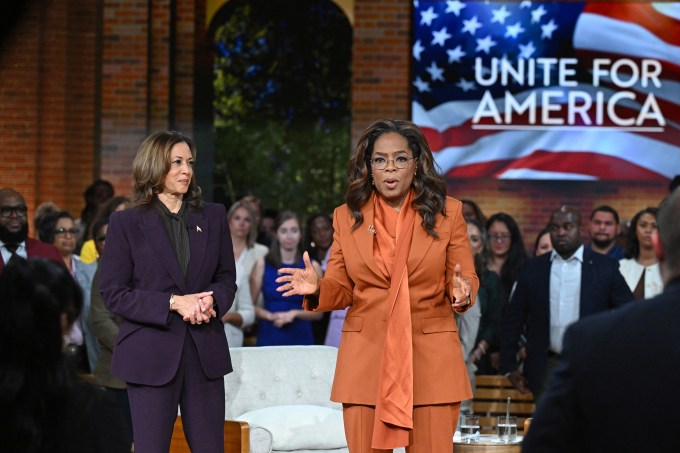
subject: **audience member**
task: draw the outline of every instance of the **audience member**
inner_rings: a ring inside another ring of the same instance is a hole
[[[114,187],[110,182],[102,179],[97,179],[91,185],[87,187],[83,194],[85,205],[81,213],[80,218],[76,220],[76,225],[80,231],[80,235],[77,239],[77,250],[80,250],[85,240],[89,239],[90,229],[92,222],[93,222],[97,212],[102,204],[114,196]]]
[[[125,382],[111,375],[110,369],[114,345],[122,319],[121,317],[110,312],[105,306],[99,288],[99,267],[92,280],[91,295],[91,303],[89,321],[89,325],[93,335],[98,339],[99,353],[94,370],[95,381],[114,397],[125,417],[127,424],[130,442],[132,442],[132,422],[128,396]],[[98,256],[102,257],[108,228],[109,217],[101,217],[93,223],[92,229]]]
[[[531,389],[536,400],[540,400],[541,395],[562,351],[562,336],[567,327],[577,319],[620,306],[632,300],[632,295],[618,269],[618,261],[583,247],[580,235],[581,215],[575,208],[563,206],[553,212],[548,226],[554,250],[550,253],[528,260],[520,273],[510,302],[503,313],[501,343],[501,356],[502,370],[520,392],[526,393]],[[526,355],[522,372],[518,371],[516,357],[518,352],[520,337],[523,333],[527,336]]]
[[[468,199],[461,199],[462,205],[462,211],[465,221],[472,219],[479,223],[478,224],[482,226],[486,225],[487,219],[480,208],[477,203],[472,200]]]
[[[1,450],[5,453],[129,453],[131,449],[123,418],[114,400],[101,389],[81,381],[71,370],[62,353],[62,337],[78,317],[82,306],[82,295],[78,286],[63,266],[47,260],[36,259],[31,261],[19,260],[11,262],[0,275],[0,309],[4,315],[0,318],[0,426]]]
[[[498,274],[501,280],[502,296],[502,304],[504,307],[509,298],[510,293],[520,269],[526,260],[527,256],[520,229],[516,222],[510,215],[501,212],[493,215],[489,218],[486,225],[489,241],[489,259],[486,267]]]
[[[499,346],[501,311],[501,296],[500,279],[496,273],[488,269],[486,265],[489,245],[486,233],[481,225],[476,220],[470,219],[466,221],[471,250],[473,254],[476,273],[480,281],[476,305],[480,306],[481,317],[477,335],[474,343],[476,346],[469,356],[478,374],[496,374],[499,370],[491,366],[490,357],[491,353],[497,353]]]
[[[537,235],[534,247],[534,257],[542,255],[546,253],[552,252],[553,248],[550,236],[550,230],[546,227],[541,230]]]
[[[272,219],[269,218],[265,219],[265,210],[260,199],[253,195],[246,195],[240,200],[249,206],[255,214],[255,223],[258,234],[257,232],[256,242],[270,248],[271,242],[271,238],[273,234],[272,230],[269,235],[263,228],[263,223],[266,223],[266,228],[273,226],[276,216]]]
[[[116,196],[105,202],[99,209],[92,223],[94,225],[99,219],[104,218],[108,219],[113,212],[120,211],[125,209],[128,201],[126,197]],[[83,263],[92,263],[96,262],[99,256],[95,241],[96,240],[94,227],[90,227],[92,231],[88,233],[88,238],[83,244],[80,250],[80,258]]]
[[[591,317],[573,325],[565,333],[562,359],[546,392],[534,415],[531,427],[522,445],[522,453],[616,452],[621,453],[644,452],[680,452],[680,438],[668,421],[674,420],[680,406],[680,392],[676,391],[680,378],[680,330],[678,326],[680,319],[680,190],[675,190],[662,204],[658,214],[659,236],[654,235],[655,250],[658,258],[665,287],[662,294],[642,304],[631,304],[613,312]]]
[[[249,204],[242,201],[237,201],[230,208],[227,214],[227,218],[231,235],[236,267],[236,280],[237,288],[234,303],[222,318],[228,341],[229,347],[239,347],[244,345],[244,330],[252,325],[255,319],[254,300],[258,295],[261,289],[261,283],[264,270],[264,257],[268,251],[265,246],[255,243],[257,228],[255,221],[255,215]]]
[[[591,238],[590,249],[597,253],[606,255],[616,260],[621,260],[624,256],[624,249],[617,244],[617,239],[621,229],[618,212],[610,206],[603,205],[596,208],[591,212],[589,229]]]
[[[317,213],[308,218],[305,231],[305,238],[303,250],[307,251],[312,259],[320,263],[322,277],[325,271],[333,240],[333,234],[332,215],[321,213]],[[321,319],[312,322],[313,331],[316,344],[324,344],[338,346],[340,340],[342,325],[344,322],[346,310],[339,310],[331,312],[324,312]],[[329,337],[330,319],[333,319],[333,328],[330,339]]]
[[[35,211],[33,222],[34,231],[38,232],[38,228],[43,218],[48,214],[53,212],[62,211],[55,203],[51,201],[47,201],[42,203],[38,205]]]
[[[617,237],[616,242],[619,247],[623,250],[625,255],[625,250],[627,250],[629,246],[629,233],[630,221],[622,220],[620,224],[620,231]]]
[[[663,285],[658,260],[654,249],[653,238],[657,230],[657,208],[649,207],[639,212],[633,217],[629,231],[629,246],[624,259],[620,260],[620,270],[634,296],[638,300],[651,298],[661,293],[663,289]]]
[[[260,223],[258,237],[257,242],[261,243],[268,246],[271,242],[273,237],[275,237],[275,224],[279,214],[278,210],[271,208],[264,208],[263,210],[262,219]]]
[[[321,313],[307,312],[302,307],[303,296],[285,297],[275,289],[280,285],[275,281],[278,277],[278,271],[281,267],[294,268],[305,268],[302,256],[301,244],[302,234],[301,227],[298,216],[294,213],[289,211],[282,211],[276,223],[276,234],[265,260],[265,269],[263,277],[262,289],[264,306],[255,308],[258,321],[257,346],[284,345],[310,345],[315,344],[311,325],[311,321],[321,319]],[[320,265],[314,260],[314,267],[318,275],[322,275]]]
[[[53,245],[44,243],[38,240],[28,237],[28,212],[24,198],[17,192],[10,188],[2,188],[0,192],[0,272],[2,272],[5,266],[10,260],[22,258],[31,260],[38,257],[50,259],[58,263],[63,264],[62,258],[59,252]]]
[[[74,254],[78,232],[72,217],[67,211],[58,211],[47,215],[42,220],[38,230],[39,239],[48,244],[53,244],[58,250],[67,269],[80,286],[83,293],[83,307],[80,318],[75,321],[72,329],[69,333],[69,341],[64,352],[80,372],[89,373],[95,368],[99,349],[97,341],[89,327],[90,301],[90,293],[94,274],[97,268],[96,264],[84,264],[78,256]]]

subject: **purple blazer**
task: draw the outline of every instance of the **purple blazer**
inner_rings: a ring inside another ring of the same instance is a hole
[[[105,250],[101,259],[100,290],[107,309],[123,318],[114,347],[111,369],[113,375],[131,383],[154,386],[167,384],[177,373],[186,333],[191,335],[197,348],[201,367],[208,378],[215,379],[233,371],[226,338],[220,318],[232,305],[236,289],[236,273],[232,244],[224,205],[206,203],[200,212],[190,208],[188,217],[190,250],[190,260],[186,280],[183,275],[172,244],[159,215],[156,210],[138,207],[112,214],[108,229]],[[169,312],[169,301],[171,294],[182,295],[212,290],[218,317],[200,325],[191,325],[175,312]]]

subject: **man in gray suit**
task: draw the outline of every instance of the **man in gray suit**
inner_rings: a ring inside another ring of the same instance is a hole
[[[680,190],[676,190],[663,202],[657,218],[658,234],[654,239],[665,288],[662,294],[650,300],[630,304],[618,310],[590,317],[571,326],[566,332],[561,362],[556,368],[549,386],[534,416],[533,422],[522,447],[523,452],[655,452],[680,452],[680,437],[674,429],[672,421],[678,414],[680,395],[676,388],[680,380],[680,268]]]

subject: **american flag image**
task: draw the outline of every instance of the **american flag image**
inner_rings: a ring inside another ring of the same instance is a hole
[[[680,173],[680,3],[576,2],[478,2],[417,0],[413,3],[412,72],[411,87],[412,121],[422,128],[439,166],[449,178],[470,178],[574,180],[659,181]],[[501,77],[503,67],[510,68],[506,80]]]

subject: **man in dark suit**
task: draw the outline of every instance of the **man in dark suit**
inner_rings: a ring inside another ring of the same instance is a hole
[[[50,259],[64,266],[62,258],[55,246],[28,237],[27,207],[24,198],[17,192],[10,188],[2,188],[0,192],[0,273],[11,259],[30,259],[39,257]]]
[[[520,272],[512,295],[503,315],[501,338],[501,364],[502,370],[518,390],[525,393],[531,390],[537,401],[545,388],[552,369],[556,364],[562,351],[562,337],[567,327],[578,319],[622,305],[633,300],[633,296],[618,269],[618,261],[584,248],[580,236],[581,217],[579,212],[572,208],[563,206],[552,214],[548,227],[554,249],[551,254],[545,254],[527,261]],[[526,354],[523,371],[519,372],[516,358],[520,336],[524,333],[527,339]]]
[[[663,293],[653,299],[634,303],[613,312],[591,317],[575,324],[566,331],[561,363],[556,367],[553,378],[535,414],[531,427],[522,447],[522,452],[680,452],[680,437],[675,430],[673,421],[680,406],[680,393],[677,388],[680,377],[680,275],[680,189],[676,191],[663,203],[657,217],[658,235],[654,239],[665,289]]]

